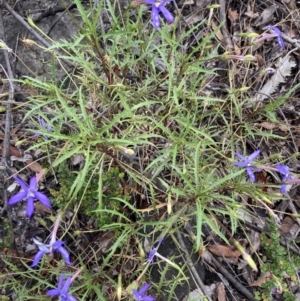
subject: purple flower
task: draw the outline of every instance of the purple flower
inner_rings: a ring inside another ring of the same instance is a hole
[[[152,22],[156,30],[160,28],[160,20],[159,13],[161,12],[164,17],[167,21],[167,22],[172,23],[174,22],[174,17],[170,12],[164,5],[164,4],[174,0],[144,0],[143,2],[147,4],[152,6],[152,11],[151,16]]]
[[[260,150],[258,150],[254,152],[248,157],[245,157],[242,155],[238,153],[236,153],[236,156],[243,161],[239,162],[234,162],[235,165],[241,167],[245,167],[248,175],[251,181],[254,182],[255,182],[255,178],[254,173],[255,171],[259,171],[260,169],[253,167],[253,160],[257,158],[260,152]]]
[[[15,177],[13,177],[16,182],[21,186],[21,191],[11,197],[8,202],[8,205],[14,205],[19,202],[23,200],[27,200],[26,215],[30,218],[34,212],[34,199],[36,199],[40,201],[43,205],[49,208],[51,208],[51,204],[49,199],[46,195],[42,193],[37,190],[37,184],[36,177],[32,177],[30,180],[29,188],[27,185],[24,181],[19,178]]]
[[[156,255],[157,251],[157,250],[159,247],[163,239],[164,238],[161,238],[158,243],[155,249],[154,247],[149,253],[146,263],[153,263],[154,261],[154,256]]]
[[[56,251],[58,251],[62,256],[65,261],[66,264],[71,265],[70,256],[67,250],[62,246],[64,243],[64,241],[58,240],[51,244],[46,244],[42,243],[37,240],[33,238],[34,243],[38,246],[39,250],[35,256],[33,261],[31,265],[32,268],[38,265],[41,259],[45,254],[49,253],[53,253]]]
[[[144,284],[139,291],[133,289],[133,298],[137,301],[154,301],[155,299],[154,297],[150,295],[146,296],[145,293],[149,288],[150,286],[150,284]]]
[[[276,165],[277,168],[280,174],[284,175],[284,176],[282,180],[283,181],[293,180],[292,179],[294,178],[290,175],[289,168],[289,167],[285,165],[277,164],[279,165]],[[287,185],[285,184],[281,185],[281,187],[280,191],[283,195],[285,193],[287,189]]]
[[[277,27],[270,25],[268,25],[263,28],[264,29],[269,29],[273,31],[276,35],[277,37],[277,41],[282,51],[283,49],[284,51],[285,46],[284,42],[281,36],[282,34],[282,33]]]
[[[56,289],[52,289],[47,291],[47,296],[54,297],[60,297],[60,300],[63,301],[78,301],[73,296],[68,293],[69,288],[71,283],[71,277],[68,277],[64,283],[65,274],[62,274],[59,279],[58,287]]]
[[[41,119],[40,117],[39,122],[42,127],[43,128],[48,131],[51,132],[53,130],[51,126],[46,124],[45,120],[42,117]],[[40,136],[40,133],[35,133],[33,137],[36,137]],[[48,135],[44,135],[44,136],[47,141],[49,137]]]

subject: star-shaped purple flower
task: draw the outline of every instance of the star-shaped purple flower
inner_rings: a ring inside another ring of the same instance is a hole
[[[164,238],[161,238],[158,243],[156,247],[156,248],[151,249],[151,251],[150,251],[146,262],[149,263],[153,263],[154,261],[154,256],[155,256],[160,245],[163,239]]]
[[[243,161],[239,162],[234,162],[235,165],[241,167],[245,167],[248,175],[251,181],[254,182],[255,182],[255,178],[254,173],[256,171],[260,171],[260,169],[254,167],[253,164],[253,160],[257,158],[260,152],[260,150],[258,150],[254,152],[248,157],[245,157],[242,155],[238,153],[236,153],[236,156]]]
[[[64,241],[58,240],[51,244],[46,244],[42,243],[37,240],[33,238],[34,243],[38,246],[39,250],[35,256],[33,261],[31,265],[32,268],[38,265],[41,259],[44,255],[49,253],[53,253],[56,251],[58,251],[62,256],[65,261],[66,264],[71,265],[70,256],[68,251],[62,246],[64,243]]]
[[[282,181],[286,181],[291,180],[294,178],[290,175],[290,171],[288,166],[279,164],[277,165],[276,166],[276,167],[280,173],[284,176],[282,179]],[[287,185],[285,184],[281,185],[281,187],[280,191],[283,195],[285,193],[287,189]]]
[[[19,178],[15,177],[13,177],[16,182],[21,186],[21,191],[11,197],[8,202],[8,205],[14,205],[23,200],[27,200],[27,202],[26,213],[29,218],[33,215],[34,211],[34,199],[36,199],[40,201],[43,205],[49,208],[51,208],[51,204],[49,199],[46,195],[42,193],[37,190],[37,182],[36,177],[32,177],[30,180],[29,188],[28,186],[24,181]]]
[[[149,289],[150,285],[151,284],[144,284],[139,291],[133,289],[133,298],[137,301],[153,301],[156,299],[153,296],[149,295],[145,295],[146,291]]]
[[[59,279],[58,287],[56,289],[52,289],[47,291],[47,296],[54,297],[60,297],[60,300],[63,301],[77,301],[77,299],[70,294],[68,293],[70,285],[71,285],[71,277],[68,277],[64,283],[65,274],[62,274]]]
[[[282,51],[283,49],[284,51],[285,46],[284,42],[281,36],[282,32],[275,26],[271,25],[268,25],[263,28],[265,29],[269,29],[273,31],[276,35],[277,39],[277,41]]]
[[[43,128],[48,131],[51,132],[54,130],[52,128],[51,125],[47,125],[44,119],[42,117],[41,119],[40,117],[39,122],[42,127]],[[40,136],[40,133],[36,132],[38,133],[35,133],[33,137],[37,137]],[[48,135],[44,135],[44,136],[47,141],[49,137]]]
[[[170,2],[174,0],[144,0],[145,3],[152,6],[152,11],[151,16],[152,22],[155,28],[155,29],[159,29],[161,24],[159,15],[160,11],[164,17],[167,21],[167,22],[172,23],[174,22],[174,17],[171,13],[165,6],[164,4]]]

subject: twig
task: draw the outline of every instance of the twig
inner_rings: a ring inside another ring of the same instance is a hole
[[[14,11],[12,7],[7,4],[5,0],[0,0],[0,1],[4,1],[3,4],[4,6],[12,16],[16,18],[32,35],[46,47],[48,47],[48,48],[52,46],[52,44],[45,39],[38,33],[15,11]],[[70,62],[65,60],[66,59],[60,59],[69,67],[73,66],[72,65]],[[63,55],[60,52],[60,51],[53,49],[52,51],[59,55]]]
[[[288,130],[294,146],[294,152],[297,152],[298,148],[297,144],[294,138],[294,136],[291,129],[289,125],[289,123],[286,118],[285,115],[280,107],[279,106],[278,110],[284,119],[285,122],[287,126],[287,130]]]
[[[231,274],[220,264],[218,260],[214,258],[214,256],[210,253],[211,254],[210,259],[212,264],[217,268],[218,268],[221,273],[230,283],[241,293],[248,298],[247,299],[247,300],[254,301],[255,299],[254,297],[249,290],[246,289],[243,285],[239,283],[235,277]],[[189,234],[189,235],[193,241],[195,237],[192,228],[189,223],[186,223],[185,229]]]
[[[250,291],[247,289],[241,284],[237,280],[233,275],[229,273],[217,259],[216,260],[214,256],[211,256],[211,261],[226,278],[236,289],[238,291],[246,297],[247,297],[247,300],[252,301],[256,301],[256,300]]]
[[[16,20],[20,22],[26,29],[46,47],[48,47],[52,46],[52,45],[33,29],[16,11],[14,11],[12,7],[6,3],[6,1],[4,0],[4,6],[12,16],[16,18]]]
[[[65,10],[64,11],[56,20],[52,25],[48,31],[47,34],[47,36],[49,36],[51,32],[62,17],[63,17],[66,12],[69,12],[70,14],[70,10],[77,7],[77,5],[75,4],[71,4],[68,8],[64,7]]]
[[[10,142],[10,138],[11,116],[11,109],[12,105],[9,103],[7,103],[6,108],[5,132],[4,137],[2,158],[5,162],[6,167],[9,159],[10,152],[9,150]],[[7,71],[7,73],[2,65],[2,68],[8,80],[9,84],[9,88],[8,101],[14,101],[14,95],[15,87],[12,81],[13,79],[13,75],[9,59],[9,57],[7,49],[3,49],[3,52]],[[3,19],[3,11],[1,7],[0,16],[0,39],[1,39],[5,42],[4,24]]]
[[[241,221],[239,222],[243,224],[247,227],[248,227],[253,230],[259,233],[263,233],[269,238],[271,238],[271,236],[269,232],[246,221]],[[280,244],[285,247],[292,251],[294,253],[300,256],[300,253],[298,249],[291,245],[286,242],[285,239],[281,238],[280,240]]]
[[[198,287],[199,286],[198,290],[200,290],[201,288],[203,296],[206,296],[207,299],[211,301],[211,299],[207,292],[206,291],[205,285],[203,283],[194,265],[190,257],[190,255],[182,238],[181,232],[180,234],[179,231],[176,231],[176,235],[182,249],[183,249],[187,263],[193,275],[197,282]]]
[[[300,45],[297,41],[297,40],[291,38],[286,35],[287,34],[281,33],[281,37],[287,42],[291,44],[294,48],[299,49],[300,49]],[[295,51],[295,49],[292,50]]]
[[[287,196],[289,197],[288,203],[288,207],[292,212],[295,216],[295,219],[298,225],[299,227],[300,225],[300,219],[297,217],[298,215],[297,209],[296,209],[294,204],[290,197],[291,196]],[[296,238],[298,236],[298,232],[297,235],[293,238]]]
[[[7,101],[2,102],[6,104],[6,112],[5,127],[3,143],[2,161],[5,162],[5,166],[8,166],[8,164],[10,153],[9,146],[10,148],[10,138],[11,116],[11,108],[14,97],[14,92],[15,88],[13,83],[12,82],[13,77],[7,50],[4,50],[4,55],[6,63],[7,69],[7,73],[4,67],[0,64],[1,67],[7,78],[9,83],[9,86],[8,101]],[[3,25],[2,15],[0,12],[0,33],[1,31],[1,25]]]
[[[225,39],[225,41],[226,45],[230,48],[234,48],[232,41],[228,33],[228,32],[226,24],[226,4],[224,0],[219,0],[220,8],[219,12],[220,18],[220,23],[223,23],[222,29],[222,33]]]
[[[11,101],[7,100],[9,101],[0,101],[0,104],[14,104],[20,106],[25,105],[27,104],[23,102]],[[2,66],[1,63],[0,66]]]
[[[36,23],[47,17],[56,15],[57,13],[64,12],[68,10],[70,10],[77,7],[77,5],[73,3],[67,8],[63,6],[57,7],[55,8],[51,7],[47,10],[37,16],[32,18],[35,23],[36,21]]]
[[[5,127],[3,143],[3,150],[1,164],[5,169],[7,173],[11,171],[8,167],[8,163],[10,155],[10,136],[11,120],[11,116],[12,104],[8,103],[6,105],[6,112]],[[12,81],[13,79],[13,75],[9,59],[8,50],[4,48],[3,52],[7,70],[2,66],[2,68],[9,82],[9,88],[8,101],[14,101],[14,95],[15,87]],[[8,193],[7,191],[8,183],[9,182],[5,181],[3,187],[4,185],[3,194],[4,206],[2,210],[1,215],[6,211],[7,211],[9,223],[10,225],[10,229],[13,229],[10,207],[7,206],[8,198]],[[0,1],[0,37],[5,43],[5,37],[3,17],[3,9],[1,0]],[[12,239],[11,243],[15,246],[14,234],[12,232],[11,239]],[[18,250],[15,248],[16,252]]]

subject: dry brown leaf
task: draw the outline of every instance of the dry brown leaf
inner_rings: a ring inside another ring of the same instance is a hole
[[[45,213],[51,214],[52,212],[51,208],[49,208],[38,202],[36,202],[35,205],[35,212],[38,213],[42,214]]]
[[[216,293],[217,291],[217,297],[219,301],[226,301],[226,293],[225,288],[223,283],[217,283],[217,288]]]
[[[42,171],[42,167],[38,162],[34,161],[31,159],[27,160],[25,162],[28,168],[32,171],[36,173],[38,173]]]
[[[282,124],[278,124],[271,122],[263,122],[261,123],[255,123],[255,125],[258,125],[266,129],[270,130],[275,129],[279,129],[284,132],[287,132],[288,130],[287,126]]]
[[[291,10],[295,10],[297,9],[297,5],[295,0],[283,0],[283,2],[287,4],[287,7]]]
[[[220,30],[219,29],[216,33],[216,37],[217,37],[219,41],[223,41],[224,39],[224,37]],[[218,25],[213,21],[212,20],[211,25],[212,29],[215,30],[216,30],[216,29]]]
[[[256,58],[257,60],[258,66],[263,66],[265,64],[265,60],[262,56],[261,54],[256,54]]]
[[[11,156],[22,157],[22,155],[20,151],[14,147],[12,146],[10,146],[9,150],[10,148],[10,154]]]
[[[20,157],[18,158],[22,157],[22,155],[19,150],[12,146],[9,147],[10,154],[11,156]],[[3,146],[0,146],[0,154],[2,157],[3,151]]]
[[[217,244],[209,246],[208,245],[207,249],[216,256],[221,257],[230,258],[234,258],[237,263],[239,256],[241,256],[241,252],[234,248],[235,247],[225,245]]]
[[[257,19],[254,24],[257,28],[257,26],[262,26],[266,24],[271,21],[276,10],[276,8],[274,4],[273,6],[269,6],[265,9],[264,10],[261,14]]]
[[[230,7],[228,10],[228,17],[231,22],[232,25],[234,25],[235,21],[238,20],[239,16],[238,12],[236,11],[238,10],[232,10]]]
[[[260,15],[256,12],[255,14],[253,11],[248,11],[243,14],[250,18],[255,19]]]
[[[290,231],[295,222],[295,221],[292,217],[288,216],[284,217],[284,218],[281,223],[281,231],[284,233],[290,233]]]
[[[266,272],[261,274],[259,278],[251,284],[249,286],[251,287],[255,286],[259,286],[260,288],[261,284],[262,284],[269,280],[271,278],[272,274],[272,273],[268,271]]]

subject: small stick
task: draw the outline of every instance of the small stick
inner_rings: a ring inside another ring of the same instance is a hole
[[[184,251],[186,260],[189,267],[197,282],[198,287],[199,286],[198,290],[201,289],[202,291],[201,293],[210,301],[211,301],[211,299],[209,295],[207,294],[205,286],[202,281],[192,261],[190,257],[190,255],[182,238],[181,232],[180,234],[178,230],[176,233],[177,234],[177,238],[183,251]]]

